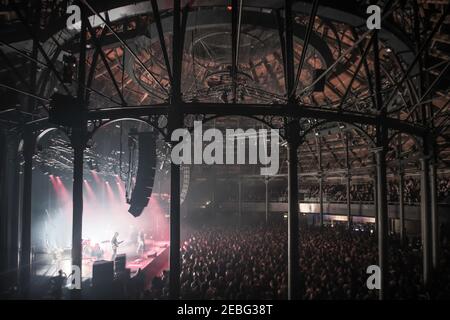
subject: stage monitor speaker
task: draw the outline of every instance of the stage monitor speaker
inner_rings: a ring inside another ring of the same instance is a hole
[[[126,266],[126,254],[118,254],[116,257],[114,262],[115,266],[115,272],[118,273],[122,272],[125,270]]]
[[[92,283],[93,287],[97,288],[101,288],[103,287],[112,285],[114,278],[114,261],[99,260],[94,262],[92,272]]]
[[[151,196],[154,182],[156,162],[156,134],[152,132],[145,132],[136,134],[139,140],[138,145],[139,158],[138,159],[138,167],[136,181],[134,188],[131,195],[129,213],[136,217],[140,216],[147,205]]]
[[[324,76],[315,84],[314,88],[314,92],[321,92],[324,90],[326,81],[326,76]],[[318,79],[325,71],[324,69],[317,69],[315,79]]]

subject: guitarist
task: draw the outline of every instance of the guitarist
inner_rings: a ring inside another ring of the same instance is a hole
[[[119,233],[117,232],[116,231],[111,241],[112,250],[113,252],[111,260],[114,261],[117,253],[117,249],[119,246],[123,241],[118,241],[118,239]]]

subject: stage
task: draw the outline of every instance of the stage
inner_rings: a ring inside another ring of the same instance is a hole
[[[145,276],[145,286],[148,287],[154,277],[158,275],[166,268],[168,268],[169,250],[169,241],[156,241],[147,239],[145,242],[145,252],[137,255],[135,243],[125,243],[117,249],[117,254],[126,254],[127,258],[126,264],[126,268],[130,270],[130,277],[133,278],[140,268]],[[34,255],[32,267],[34,279],[34,285],[38,286],[42,285],[43,279],[48,279],[57,275],[60,269],[68,276],[71,272],[71,258],[70,248],[66,248],[57,254],[46,252],[39,252]],[[92,278],[92,267],[95,261],[98,260],[110,260],[112,255],[112,250],[105,250],[102,259],[97,259],[87,255],[83,255],[82,274],[82,280],[84,283],[89,282]]]
[[[168,268],[169,254],[169,241],[154,241],[148,246],[151,250],[147,250],[145,254],[141,257],[136,257],[133,261],[127,257],[127,262],[126,267],[130,269],[131,277],[133,277],[137,272],[140,268],[145,275],[145,285],[147,288],[150,284],[152,279],[163,271],[164,268]]]

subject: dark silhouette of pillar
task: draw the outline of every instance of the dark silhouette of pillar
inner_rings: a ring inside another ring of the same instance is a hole
[[[84,130],[80,128],[74,128],[72,134],[72,143],[74,155],[73,172],[73,200],[72,233],[72,266],[77,266],[82,273],[82,232],[83,210],[83,161],[85,145],[84,140],[85,139]]]
[[[299,276],[300,269],[299,262],[299,223],[298,178],[298,163],[299,161],[297,152],[300,143],[299,134],[299,122],[294,120],[288,124],[288,300],[300,299]]]
[[[318,156],[319,164],[318,162],[319,170],[319,224],[322,229],[323,226],[323,220],[324,216],[323,207],[323,167],[322,150],[322,146],[321,141],[319,136],[318,141]]]
[[[170,288],[170,299],[179,299],[180,293],[180,274],[181,270],[180,249],[180,230],[181,226],[180,215],[180,166],[173,163],[171,165],[171,173],[170,204],[170,272],[169,276]]]
[[[432,256],[431,249],[431,219],[430,192],[429,169],[429,161],[427,157],[420,158],[421,168],[421,227],[422,244],[423,256],[423,279],[425,287],[429,287],[431,280],[431,260]]]
[[[31,271],[31,216],[32,194],[32,168],[34,148],[35,143],[34,139],[34,135],[30,127],[25,127],[23,137],[24,142],[23,147],[24,164],[23,171],[23,191],[22,205],[21,228],[20,255],[20,265],[19,263],[20,270],[20,287],[21,295],[25,298],[28,296],[29,290]]]
[[[348,230],[351,230],[352,226],[351,206],[351,179],[349,171],[347,171],[346,183],[347,195],[347,222]]]
[[[406,233],[405,226],[405,215],[404,194],[404,173],[402,169],[400,169],[399,180],[399,217],[400,231],[400,235],[401,243],[405,245],[406,236],[405,231]]]
[[[85,5],[80,1],[76,1],[80,8],[81,18],[81,25],[79,37],[78,83],[77,98],[79,105],[79,118],[73,119],[71,141],[73,149],[74,162],[73,163],[73,196],[72,235],[72,266],[78,267],[80,271],[80,275],[82,275],[82,234],[83,212],[83,169],[84,151],[86,146],[87,132],[87,125],[84,116],[87,101],[85,84],[86,80],[86,62],[87,16]],[[73,298],[80,298],[80,290],[72,290]]]
[[[265,177],[265,223],[268,224],[269,214],[269,191],[268,193],[269,178],[267,177]]]
[[[387,293],[387,275],[388,271],[387,254],[387,246],[388,234],[387,230],[388,226],[388,216],[387,193],[387,188],[385,151],[384,148],[379,148],[376,153],[377,165],[376,193],[377,197],[376,201],[377,205],[377,223],[378,245],[378,261],[381,272],[381,288],[379,292],[379,296],[380,300],[386,299]]]
[[[430,163],[430,189],[431,195],[430,199],[431,209],[431,222],[432,256],[432,266],[433,272],[437,270],[439,266],[439,253],[440,249],[439,226],[438,198],[437,181],[437,166],[435,161]]]
[[[351,230],[352,225],[351,208],[351,180],[350,171],[349,150],[349,136],[348,132],[345,132],[345,143],[346,157],[345,155],[347,173],[346,174],[346,183],[347,199],[346,197],[347,205],[347,224],[348,230]]]
[[[387,249],[388,233],[388,213],[387,190],[386,159],[386,149],[388,145],[388,129],[383,125],[386,117],[386,110],[383,106],[381,77],[380,70],[380,55],[378,33],[376,29],[373,36],[374,74],[375,81],[374,82],[375,101],[376,107],[379,112],[379,122],[376,127],[376,138],[377,148],[375,151],[376,160],[377,182],[376,186],[377,192],[377,222],[379,266],[381,270],[381,288],[379,291],[379,299],[382,300],[388,298],[388,278],[388,253]]]
[[[171,165],[170,210],[170,258],[169,293],[171,299],[179,299],[180,295],[180,274],[181,270],[180,247],[180,231],[181,227],[180,208],[180,166],[172,162]],[[175,129],[183,127],[183,114],[180,108],[182,102],[181,95],[181,75],[183,39],[181,32],[181,4],[180,0],[174,0],[173,5],[173,41],[172,68],[173,72],[172,79],[171,104],[169,110],[168,121],[170,135]]]
[[[320,227],[323,227],[324,223],[324,208],[323,189],[323,174],[324,173],[320,172],[319,183],[319,201],[320,219]]]
[[[239,224],[241,223],[242,215],[242,181],[239,177],[238,184],[238,218]]]

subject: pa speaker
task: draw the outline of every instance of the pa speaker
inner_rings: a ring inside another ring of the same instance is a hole
[[[94,262],[92,272],[92,283],[93,287],[98,288],[106,287],[112,285],[114,278],[114,261],[99,260]]]
[[[314,92],[321,92],[324,90],[326,81],[326,76],[324,76],[315,84],[314,88]],[[315,79],[317,79],[322,76],[322,74],[326,71],[323,69],[317,69]]]
[[[156,162],[156,136],[153,132],[137,133],[139,141],[138,146],[138,151],[139,155],[138,160],[138,167],[136,181],[134,188],[131,195],[129,213],[136,217],[140,216],[144,209],[147,205],[151,196],[154,182]]]

